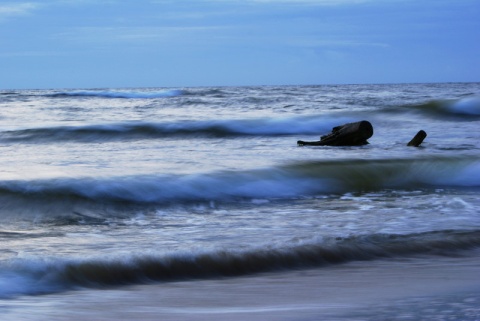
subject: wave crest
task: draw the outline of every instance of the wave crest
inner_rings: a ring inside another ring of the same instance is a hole
[[[23,260],[17,259],[6,265],[2,263],[0,267],[0,297],[9,297],[17,295],[49,293],[82,287],[90,287],[97,288],[130,284],[138,284],[162,281],[166,282],[190,279],[200,279],[224,277],[234,277],[259,273],[309,268],[349,262],[420,255],[459,255],[458,251],[480,247],[480,230],[464,231],[447,230],[402,235],[388,234],[377,234],[328,239],[321,242],[314,242],[278,248],[260,248],[241,251],[231,250],[222,250],[207,252],[173,253],[168,255],[134,255],[129,257],[75,260],[55,259],[46,260],[38,259]]]
[[[23,142],[89,141],[124,139],[152,139],[164,137],[171,137],[188,135],[193,136],[218,137],[247,136],[271,136],[317,134],[330,131],[338,122],[349,122],[347,118],[342,119],[330,117],[311,116],[307,117],[296,117],[277,119],[264,118],[258,119],[222,120],[194,121],[159,122],[128,122],[79,126],[67,126],[36,128],[0,132],[0,140],[6,141]]]
[[[159,175],[99,178],[70,178],[23,181],[0,181],[0,197],[13,196],[19,198],[32,198],[52,203],[71,198],[92,201],[97,203],[122,202],[137,204],[169,204],[173,202],[207,201],[216,200],[230,201],[261,198],[272,199],[292,199],[300,197],[350,192],[364,192],[392,188],[401,188],[405,189],[418,188],[466,187],[475,188],[480,187],[480,160],[473,157],[445,157],[441,158],[432,157],[423,159],[340,160],[336,161],[302,162],[261,169],[240,171],[223,171],[199,174],[179,175]]]
[[[101,90],[95,90],[73,91],[67,91],[54,93],[49,95],[51,97],[88,97],[111,98],[138,99],[147,99],[162,98],[175,97],[183,95],[184,91],[182,90],[175,90],[171,90],[153,91],[123,91]]]
[[[411,108],[412,110],[438,117],[442,117],[447,118],[454,116],[458,118],[475,118],[480,117],[480,97],[476,96],[472,96],[461,99],[453,100],[436,100],[428,102],[418,105],[411,106],[407,106],[407,108]],[[405,110],[405,106],[400,108],[401,111]]]

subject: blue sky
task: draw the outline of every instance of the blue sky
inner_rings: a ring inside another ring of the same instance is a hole
[[[480,81],[480,0],[189,0],[72,0],[10,1],[0,0],[0,89],[42,88],[161,87],[256,85],[333,84],[366,83],[443,82],[465,82]]]

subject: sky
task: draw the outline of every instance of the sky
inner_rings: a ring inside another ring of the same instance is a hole
[[[224,86],[354,84],[377,83],[480,82],[480,0],[44,0],[38,1],[0,0],[0,89],[93,88]]]

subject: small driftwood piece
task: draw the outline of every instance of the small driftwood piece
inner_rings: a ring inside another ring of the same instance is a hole
[[[321,137],[320,141],[306,142],[308,141],[297,141],[297,144],[303,146],[303,145],[322,146],[358,146],[368,144],[368,140],[373,134],[373,127],[370,122],[364,120],[359,122],[349,123],[339,126],[333,128],[331,133]]]
[[[411,146],[418,147],[423,141],[427,136],[426,132],[422,130],[420,130],[414,137],[407,145],[407,146]]]

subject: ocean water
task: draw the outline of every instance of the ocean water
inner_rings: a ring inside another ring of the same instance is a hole
[[[480,83],[427,84],[99,89],[0,90],[0,315],[3,320],[480,320]],[[338,125],[368,119],[375,129],[369,145],[354,147],[297,146],[297,140],[315,141]],[[428,136],[419,148],[405,146],[421,128]]]

